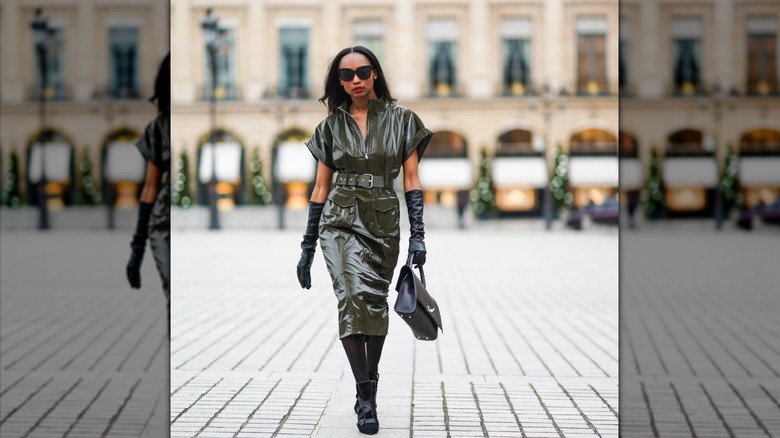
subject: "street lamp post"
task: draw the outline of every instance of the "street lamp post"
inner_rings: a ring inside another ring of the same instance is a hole
[[[261,105],[261,111],[265,113],[272,113],[277,123],[279,132],[284,132],[285,122],[285,118],[288,113],[293,114],[297,113],[298,109],[298,101],[293,97],[298,95],[296,91],[292,93],[293,98],[285,101],[284,96],[285,93],[281,86],[271,87],[266,93]],[[277,228],[281,230],[285,229],[285,205],[287,201],[287,190],[285,186],[285,182],[279,181],[275,174],[273,181],[273,185],[274,199],[277,204]],[[275,156],[272,162],[276,167],[277,160]]]
[[[213,16],[211,7],[206,12],[206,16],[202,23],[206,45],[208,52],[211,82],[210,105],[210,125],[209,140],[211,151],[211,178],[209,186],[209,229],[215,230],[220,228],[218,211],[217,207],[216,151],[215,136],[216,114],[216,93],[217,67],[216,58],[220,43],[220,30],[218,27],[218,19]]]
[[[47,58],[52,30],[49,26],[47,19],[43,16],[41,8],[35,10],[35,16],[30,25],[34,35],[35,45],[40,77],[39,104],[40,132],[37,139],[40,153],[41,169],[38,184],[38,190],[39,230],[48,230],[50,229],[46,187],[45,148],[45,114],[46,94],[48,86],[48,67]]]
[[[91,111],[103,113],[108,126],[108,132],[113,132],[114,124],[114,120],[117,114],[124,114],[127,110],[126,105],[121,102],[117,102],[113,97],[110,89],[106,89],[101,101],[96,101]],[[107,209],[107,230],[115,230],[115,217],[116,189],[113,182],[108,181],[105,174],[103,176],[103,188],[104,199]],[[107,149],[106,153],[110,153],[111,149]]]
[[[550,84],[546,82],[542,87],[541,98],[539,101],[541,105],[537,105],[537,100],[535,96],[529,97],[529,105],[532,110],[540,109],[544,123],[543,132],[545,148],[543,153],[546,163],[549,158],[550,142],[551,136],[549,131],[551,126],[552,114],[556,106],[561,110],[565,108],[565,101],[566,91],[562,86],[557,96],[555,95]],[[543,191],[543,212],[545,223],[545,229],[550,230],[551,228],[553,212],[552,207],[552,192],[548,182]]]
[[[707,111],[711,111],[713,118],[713,153],[716,165],[716,181],[714,205],[714,217],[716,230],[721,230],[723,221],[722,200],[722,195],[720,185],[720,163],[718,151],[720,146],[722,118],[724,111],[734,109],[736,102],[737,91],[732,88],[728,95],[724,93],[719,84],[715,83],[712,87],[712,91],[704,98],[700,102],[701,109]]]

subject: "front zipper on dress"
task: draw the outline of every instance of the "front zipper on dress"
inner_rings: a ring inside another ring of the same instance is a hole
[[[369,111],[367,111],[366,122],[366,137],[364,138],[359,128],[359,126],[353,116],[347,111],[341,108],[348,116],[354,125],[359,138],[360,138],[364,157],[367,161],[368,157],[368,153],[367,149],[366,140],[368,136],[369,130]]]
[[[367,146],[366,141],[368,137],[369,131],[369,117],[370,117],[368,112],[367,110],[366,127],[366,133],[365,138],[361,137],[363,144],[364,152],[364,156],[366,160],[368,159]]]

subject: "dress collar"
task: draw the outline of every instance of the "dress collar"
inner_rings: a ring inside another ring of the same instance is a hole
[[[374,112],[382,112],[387,109],[390,104],[383,100],[379,99],[372,99],[368,101],[368,113],[370,114]],[[347,97],[338,108],[345,112],[345,113],[349,114],[349,107],[351,103],[351,99]]]

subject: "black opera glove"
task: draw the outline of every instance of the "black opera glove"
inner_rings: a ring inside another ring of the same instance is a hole
[[[313,261],[317,242],[319,235],[318,231],[320,218],[322,211],[324,207],[324,203],[309,201],[309,212],[307,226],[301,244],[302,251],[300,259],[297,266],[297,277],[302,288],[311,289],[311,276],[310,271]]]
[[[409,251],[409,255],[412,259],[412,263],[417,266],[421,266],[425,264],[427,251],[424,242],[423,203],[423,192],[418,189],[405,192],[405,197],[410,225]]]
[[[144,202],[140,202],[139,205],[136,227],[130,246],[131,248],[131,255],[126,267],[126,275],[131,287],[135,289],[140,289],[141,285],[140,269],[142,264],[148,235],[148,225],[154,204]]]

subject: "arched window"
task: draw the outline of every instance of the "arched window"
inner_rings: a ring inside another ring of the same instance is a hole
[[[753,130],[742,135],[740,139],[739,150],[740,155],[780,155],[780,131],[766,128],[762,128]]]
[[[613,156],[617,154],[617,140],[614,135],[602,129],[593,128],[581,131],[575,134],[571,137],[570,152],[571,156],[580,155],[609,155]]]
[[[75,203],[75,147],[70,137],[59,130],[51,128],[44,128],[29,137],[26,147],[27,189],[29,205],[37,205],[39,197],[38,184],[41,180],[41,176],[45,176],[46,186],[46,195],[50,209],[56,209]]]
[[[219,209],[228,209],[238,204],[243,204],[245,200],[244,179],[244,144],[233,132],[223,128],[216,128],[214,134],[214,147],[212,148],[210,135],[207,131],[199,140],[197,149],[198,165],[198,200],[200,205],[208,205],[209,184],[213,177],[216,176],[217,205]],[[216,154],[212,153],[215,148]]]
[[[632,135],[624,131],[619,131],[619,154],[620,158],[635,158],[639,156],[638,145],[637,139]]]
[[[101,147],[101,191],[104,201],[121,209],[136,209],[145,176],[146,163],[135,145],[141,133],[131,128],[123,127],[114,130],[106,136]]]
[[[440,158],[453,157],[464,158],[468,156],[466,140],[458,134],[451,131],[445,130],[434,133],[426,150],[425,155],[426,158]]]
[[[514,129],[506,132],[499,136],[495,157],[508,156],[517,156],[540,155],[543,151],[535,151],[533,144],[533,135],[531,131],[520,129]]]
[[[272,165],[273,199],[289,208],[302,209],[307,207],[315,179],[317,163],[304,143],[311,137],[311,133],[298,128],[290,128],[280,133],[275,139],[272,151]]]
[[[694,155],[710,155],[704,147],[703,134],[701,131],[693,129],[685,129],[672,133],[668,138],[666,153],[667,156]]]

